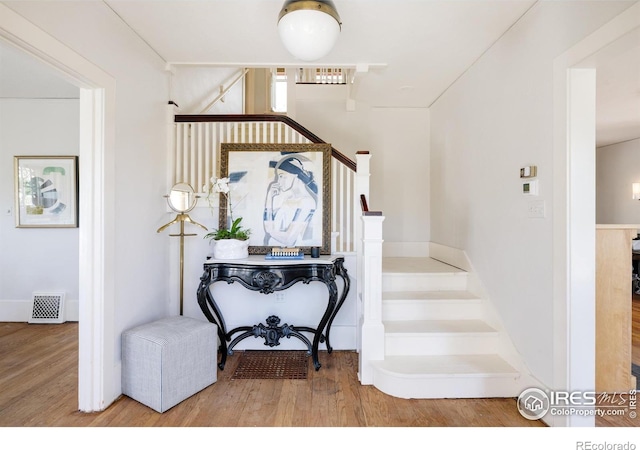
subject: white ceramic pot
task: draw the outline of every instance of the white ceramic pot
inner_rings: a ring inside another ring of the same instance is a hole
[[[248,252],[249,240],[225,239],[218,240],[214,240],[213,253],[213,259],[243,259],[248,258]]]

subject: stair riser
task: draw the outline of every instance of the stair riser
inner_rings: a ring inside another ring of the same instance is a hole
[[[433,334],[427,335],[413,334],[409,335],[402,333],[397,334],[387,334],[385,337],[385,355],[392,356],[427,355],[449,355],[472,354],[483,354],[490,353],[499,347],[499,338],[498,334],[489,333],[483,334]]]
[[[417,398],[422,399],[435,398],[465,398],[518,397],[523,390],[517,376],[457,376],[453,377],[445,376],[440,377],[428,376],[422,377],[418,376],[410,377],[397,376],[376,370],[374,374],[374,385],[383,392],[399,398]]]
[[[482,304],[478,301],[444,301],[422,300],[392,300],[382,302],[382,316],[384,321],[407,320],[459,320],[482,319]]]
[[[382,291],[409,291],[466,290],[467,286],[467,273],[461,273],[459,274],[383,274],[382,283]]]

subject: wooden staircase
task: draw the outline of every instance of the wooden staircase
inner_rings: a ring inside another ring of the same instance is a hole
[[[485,321],[484,302],[468,290],[468,272],[429,258],[395,258],[382,258],[382,320],[385,332],[385,345],[384,360],[373,362],[373,384],[383,392],[401,398],[460,398],[517,397],[522,391],[520,372],[504,358],[504,334]]]

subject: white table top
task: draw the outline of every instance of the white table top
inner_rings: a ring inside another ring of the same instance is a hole
[[[261,265],[269,266],[270,265],[292,265],[309,263],[307,264],[333,264],[335,260],[344,256],[339,254],[333,254],[331,255],[322,255],[318,258],[312,258],[308,255],[304,255],[304,259],[289,260],[283,259],[274,259],[266,260],[264,255],[249,255],[249,257],[244,259],[206,259],[205,264],[221,263],[234,264]]]

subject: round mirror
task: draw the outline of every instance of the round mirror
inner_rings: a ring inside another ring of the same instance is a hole
[[[167,197],[167,201],[170,208],[177,213],[184,213],[192,210],[196,206],[197,198],[191,185],[187,183],[177,183],[172,188],[170,193]]]

